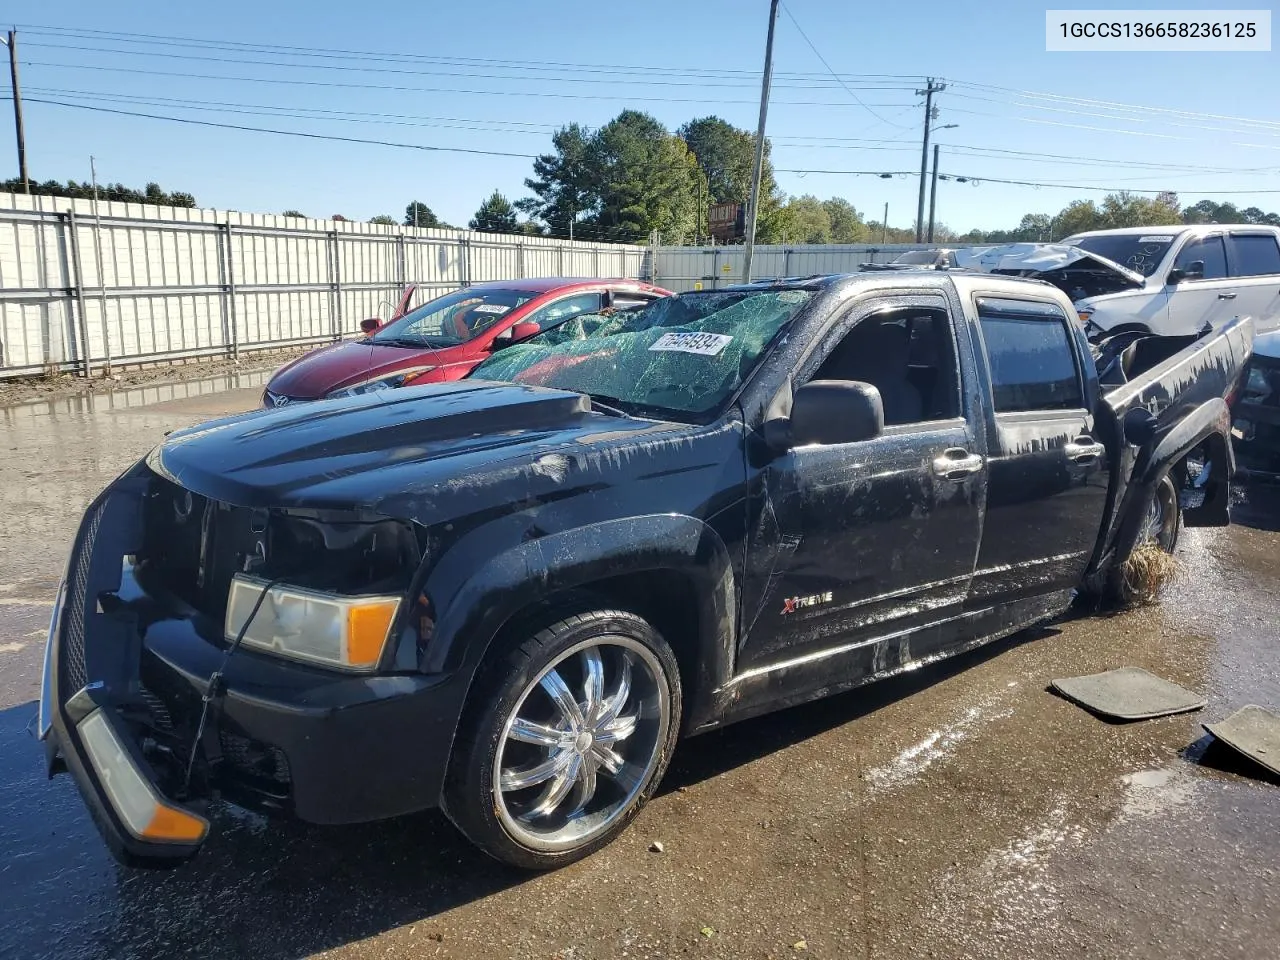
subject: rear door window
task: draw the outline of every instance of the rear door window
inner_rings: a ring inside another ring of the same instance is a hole
[[[1280,275],[1280,246],[1274,236],[1261,234],[1253,235],[1233,235],[1230,239],[1233,251],[1233,274],[1240,277],[1267,275]]]
[[[991,376],[994,408],[997,413],[1078,409],[1084,406],[1083,391],[1066,315],[1053,304],[992,298],[979,298],[978,309],[981,332]]]

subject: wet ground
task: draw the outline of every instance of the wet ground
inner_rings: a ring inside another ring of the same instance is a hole
[[[0,957],[307,957],[612,958],[616,957],[1265,958],[1280,956],[1280,784],[1210,745],[1200,726],[1251,702],[1280,709],[1280,488],[1243,490],[1230,529],[1186,532],[1178,553],[1181,571],[1162,604],[1112,617],[1076,618],[1023,634],[933,669],[688,741],[680,747],[661,792],[620,841],[586,861],[550,875],[528,876],[499,867],[468,847],[437,813],[353,828],[319,829],[269,823],[224,807],[215,816],[215,835],[193,864],[156,874],[118,867],[106,854],[68,777],[43,780],[40,748],[24,731],[35,710],[42,642],[52,596],[79,513],[102,486],[171,429],[257,403],[261,373],[214,381],[67,398],[0,410]],[[1045,690],[1050,679],[1136,664],[1203,693],[1210,705],[1198,714],[1125,725],[1106,724]]]

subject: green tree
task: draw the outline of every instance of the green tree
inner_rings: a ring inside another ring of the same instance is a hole
[[[1180,224],[1182,220],[1176,194],[1167,193],[1151,198],[1122,191],[1114,194],[1109,194],[1104,198],[1101,209],[1102,228],[1112,228]]]
[[[163,190],[158,184],[149,183],[140,191],[119,183],[98,185],[98,199],[126,202],[143,203],[191,208],[197,206],[193,194],[179,191],[170,193]],[[64,183],[54,180],[49,180],[42,183],[33,180],[30,184],[31,195],[60,196],[81,199],[92,199],[94,195],[93,184],[88,182],[81,183],[71,180]],[[0,183],[0,191],[17,193],[23,191],[22,180],[15,178]]]
[[[1076,233],[1100,228],[1104,221],[1101,211],[1091,200],[1077,200],[1067,205],[1053,220],[1053,239],[1057,240]]]
[[[861,216],[851,203],[842,198],[834,197],[822,202],[822,206],[827,213],[830,221],[831,241],[835,243],[859,243],[866,242],[869,236],[869,232]]]
[[[1025,214],[1016,230],[1018,242],[1044,242],[1051,240],[1053,227],[1053,217],[1048,214]]]
[[[1240,215],[1242,222],[1250,224],[1260,224],[1272,226],[1280,226],[1280,215],[1273,213],[1266,213],[1257,207],[1249,207],[1241,211]]]
[[[393,226],[398,224],[395,218],[389,215],[382,214],[372,217],[367,221],[371,224],[375,224]]]
[[[546,236],[547,232],[545,228],[536,222],[530,220],[526,220],[518,223],[512,232],[522,235],[531,236]]]
[[[830,215],[824,204],[811,194],[790,198],[781,209],[781,242],[820,244],[832,242],[832,224]]]
[[[283,217],[305,219],[306,215],[298,210],[292,209],[288,209],[281,214]]]
[[[599,206],[598,166],[593,159],[593,140],[580,125],[574,123],[556,131],[552,138],[554,152],[538,156],[533,162],[534,175],[525,180],[525,185],[535,196],[519,200],[515,205],[521,211],[546,223],[552,236],[565,237],[570,236],[570,224],[594,213]]]
[[[483,202],[469,224],[469,229],[493,233],[512,233],[517,225],[517,215],[515,209],[508,199],[496,190]]]
[[[755,137],[751,132],[737,128],[719,117],[709,116],[686,122],[676,133],[689,147],[705,176],[706,189],[702,197],[704,208],[702,220],[706,222],[705,207],[713,203],[730,202],[746,205],[749,200],[754,165]],[[766,137],[760,192],[760,210],[757,219],[757,238],[762,244],[781,241],[784,219],[780,213],[785,198],[777,186],[771,159],[771,145]]]
[[[443,226],[431,209],[419,201],[414,200],[407,205],[404,222],[405,226],[430,227],[438,227]]]
[[[678,243],[683,237],[691,237],[696,224],[697,161],[684,141],[669,133],[653,116],[632,110],[625,110],[593,136],[591,155],[595,187],[599,196],[599,208],[590,221],[609,237],[618,240],[643,241],[656,229]]]

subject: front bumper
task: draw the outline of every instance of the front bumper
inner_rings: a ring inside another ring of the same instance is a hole
[[[212,700],[198,744],[196,738],[204,695],[225,651],[198,612],[141,590],[125,558],[139,552],[143,505],[151,473],[141,464],[114,483],[86,512],[72,551],[47,638],[39,722],[52,774],[66,765],[110,849],[125,862],[148,865],[175,864],[193,855],[205,838],[175,844],[137,836],[106,786],[111,774],[93,763],[80,726],[91,713],[100,713],[122,746],[114,762],[132,766],[159,802],[202,818],[208,798],[219,794],[239,804],[316,823],[335,824],[381,819],[437,805],[466,683],[459,674],[342,675],[242,649],[231,658],[224,673],[225,691]]]

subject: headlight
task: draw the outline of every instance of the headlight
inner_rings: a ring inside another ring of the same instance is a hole
[[[330,392],[326,395],[326,399],[348,397],[366,394],[399,387],[407,380],[434,369],[434,367],[422,367],[400,371],[392,375],[375,379]]]
[[[104,708],[99,708],[79,723],[77,730],[86,753],[113,807],[130,833],[137,839],[160,842],[199,843],[208,831],[208,822],[203,818],[168,803],[158,795],[138,768],[109,722]]]
[[[400,603],[399,596],[373,596],[345,597],[287,585],[278,585],[271,588],[245,633],[242,642],[245,646],[288,658],[343,670],[367,672],[375,668],[382,655],[389,631]],[[232,579],[224,627],[225,638],[232,642],[248,619],[267,581],[239,574]]]
[[[1090,306],[1085,306],[1081,307],[1077,307],[1078,318],[1082,323],[1087,325],[1091,320],[1092,315],[1095,311],[1095,308]]]

